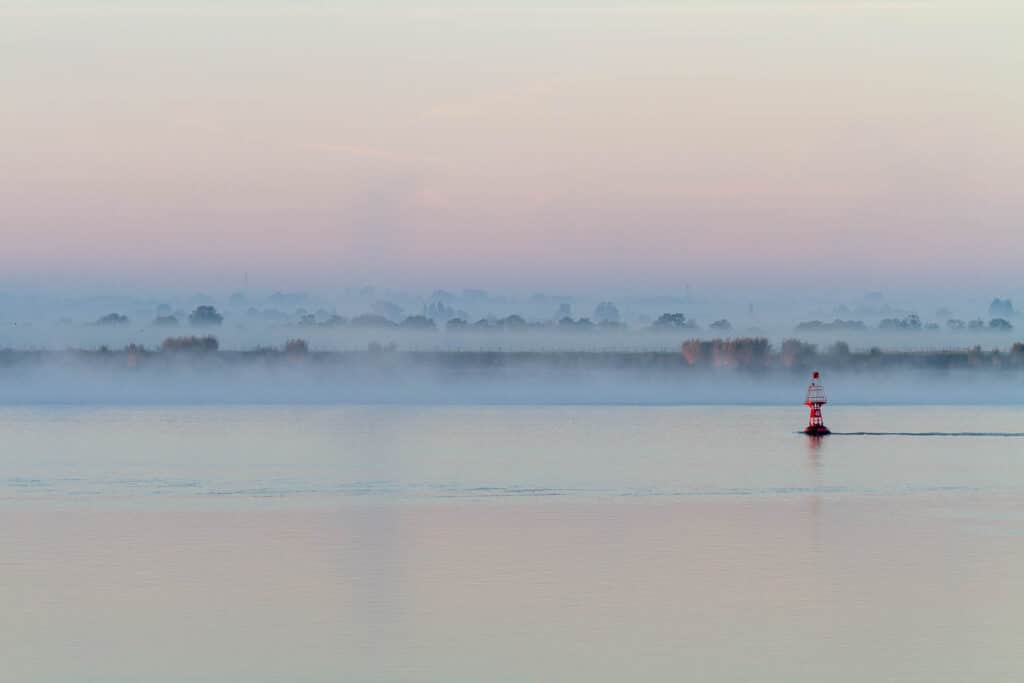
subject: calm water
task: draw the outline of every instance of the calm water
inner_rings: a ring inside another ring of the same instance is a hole
[[[795,432],[805,418],[801,408],[699,407],[60,407],[0,407],[0,661],[10,680],[25,681],[914,681],[1020,681],[1024,673],[1020,612],[1024,592],[1024,409],[1011,407],[836,407],[825,416],[837,434],[815,443]]]

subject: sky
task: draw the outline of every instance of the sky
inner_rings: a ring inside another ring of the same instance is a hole
[[[328,287],[368,283],[405,287],[679,291],[688,283],[708,288],[947,287],[996,291],[1019,286],[1024,244],[1024,87],[1024,12],[1017,3],[922,1],[610,1],[379,0],[375,2],[0,0],[0,288],[235,288],[245,280],[273,288]]]

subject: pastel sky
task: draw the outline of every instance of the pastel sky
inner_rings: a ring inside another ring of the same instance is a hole
[[[274,286],[331,286],[370,282],[402,286],[678,288],[685,282],[717,286],[794,286],[811,280],[868,288],[946,283],[983,286],[1020,283],[1024,256],[1024,13],[1017,2],[676,1],[497,2],[382,0],[373,2],[0,0],[0,285],[232,285],[245,274]]]

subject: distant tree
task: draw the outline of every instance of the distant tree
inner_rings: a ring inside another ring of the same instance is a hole
[[[962,330],[966,327],[966,323],[962,320],[958,319],[950,319],[946,321],[947,327],[951,330]]]
[[[989,323],[988,328],[994,331],[1008,332],[1013,330],[1013,325],[1008,321],[1002,318],[993,318]]]
[[[432,330],[436,329],[436,325],[433,319],[422,315],[416,315],[407,317],[400,323],[400,327],[407,329],[428,330]]]
[[[393,342],[383,345],[377,341],[372,341],[367,345],[367,350],[371,353],[393,352],[397,350],[397,345]]]
[[[664,313],[651,326],[657,329],[677,329],[694,328],[697,326],[690,321],[688,321],[683,313]]]
[[[568,316],[559,320],[558,325],[560,329],[575,331],[587,331],[592,330],[595,326],[593,322],[588,318],[581,318],[578,320],[574,320]]]
[[[723,340],[718,339],[712,340],[712,356],[714,364],[719,367],[728,367],[744,369],[760,370],[765,368],[770,350],[770,344],[766,338],[758,337],[750,337]]]
[[[885,318],[879,324],[879,329],[891,331],[898,330],[902,331],[907,330],[920,330],[922,326],[919,316],[915,314],[910,314],[901,319],[897,318]]]
[[[110,313],[99,318],[96,322],[97,325],[112,326],[129,324],[130,320],[127,316],[115,313]]]
[[[319,324],[322,326],[331,327],[343,326],[349,321],[344,317],[336,314],[332,314]]]
[[[593,318],[600,323],[605,322],[615,323],[620,321],[620,312],[613,302],[604,301],[598,304],[594,311]]]
[[[223,316],[211,305],[200,305],[189,316],[189,321],[192,326],[218,326],[222,324],[223,320]]]
[[[984,354],[983,353],[980,345],[976,345],[968,350],[967,356],[968,366],[976,366],[980,365]]]
[[[836,319],[831,322],[824,322],[817,320],[802,322],[797,325],[795,330],[799,332],[842,331],[862,331],[866,329],[865,325],[862,321],[856,320],[848,320]]]
[[[782,355],[782,361],[785,366],[791,368],[801,368],[806,367],[808,363],[817,357],[817,349],[815,345],[794,339],[788,339],[783,341],[781,349]]]
[[[1006,299],[994,298],[989,307],[989,314],[995,318],[1013,317],[1016,313],[1013,306],[1012,301],[1008,298]]]
[[[176,352],[186,351],[193,352],[210,352],[219,350],[219,342],[215,337],[211,336],[200,337],[192,336],[186,336],[184,337],[174,337],[165,339],[161,347],[163,351]]]
[[[509,330],[522,330],[526,329],[527,325],[526,321],[520,315],[512,314],[498,321],[498,323],[502,329]]]
[[[430,302],[424,309],[424,315],[436,321],[440,321],[445,322],[454,318],[459,317],[459,313],[452,307],[448,305],[441,299]]]
[[[840,358],[846,358],[850,356],[851,352],[849,344],[844,341],[837,341],[829,347],[827,352],[829,356]]]
[[[300,326],[315,326],[317,323],[315,314],[306,313],[299,316],[297,323]]]
[[[731,323],[726,319],[721,319],[711,323],[710,328],[715,330],[722,331],[728,331],[732,329]]]
[[[705,365],[710,357],[711,344],[698,339],[690,339],[681,344],[681,353],[685,361],[692,366]]]
[[[451,330],[459,330],[467,328],[467,321],[461,318],[451,318],[446,323],[446,329]]]
[[[974,319],[968,322],[968,329],[976,331],[984,329],[985,325],[984,321],[980,319]]]
[[[177,326],[178,322],[177,318],[171,315],[165,316],[159,316],[154,319],[153,324],[155,326],[164,327],[168,327]]]
[[[304,355],[309,352],[309,348],[308,344],[305,340],[298,338],[288,340],[285,345],[284,350],[288,355]]]
[[[394,327],[395,323],[383,316],[378,314],[366,313],[355,317],[350,322],[350,326],[354,327],[369,328],[383,328]]]
[[[681,352],[685,361],[691,366],[741,369],[762,370],[766,368],[771,346],[766,338],[751,337],[753,338],[717,339],[708,341],[697,339],[689,339],[681,345]]]

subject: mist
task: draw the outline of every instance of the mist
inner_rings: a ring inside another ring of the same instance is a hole
[[[1019,362],[1024,321],[1009,295],[947,297],[877,292],[805,296],[784,292],[716,293],[692,285],[679,292],[644,294],[510,292],[477,288],[416,290],[364,286],[332,291],[283,290],[184,294],[163,291],[133,296],[37,293],[0,295],[0,403],[281,403],[686,404],[690,403],[799,404],[810,370],[824,370],[836,400],[845,403],[1020,403],[1024,397],[1024,363]],[[754,343],[763,360],[751,363],[735,346]]]
[[[209,403],[248,404],[382,403],[407,404],[596,404],[663,405],[704,404],[793,405],[799,414],[809,374],[805,368],[772,368],[759,371],[732,367],[691,367],[674,353],[554,352],[425,353],[378,351],[332,353],[256,352],[153,352],[141,357],[129,351],[88,353],[0,352],[0,403],[101,404]],[[822,358],[826,384],[832,404],[1024,404],[1024,362],[995,369],[989,366],[934,369],[898,365],[873,369],[833,368]]]
[[[240,290],[212,293],[163,291],[114,296],[80,291],[0,291],[0,349],[119,349],[131,343],[157,349],[166,338],[192,334],[213,334],[224,351],[281,346],[290,339],[302,338],[316,351],[362,351],[375,344],[403,351],[479,350],[530,351],[575,350],[608,351],[674,351],[687,338],[765,337],[776,346],[793,337],[816,345],[823,350],[841,340],[855,350],[931,350],[975,347],[1007,349],[1024,337],[1024,318],[1013,302],[1024,302],[1024,294],[1011,288],[979,293],[844,291],[740,290],[724,291],[694,285],[668,291],[641,293],[601,289],[579,292],[528,292],[466,288],[411,290],[366,285],[332,290]],[[194,317],[201,308],[208,311],[210,318]]]

